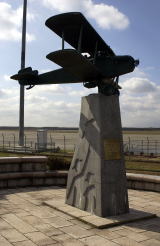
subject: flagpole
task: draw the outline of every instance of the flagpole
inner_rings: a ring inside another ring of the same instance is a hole
[[[20,98],[19,115],[19,145],[22,146],[24,145],[24,86],[22,85],[20,85]],[[21,57],[21,69],[24,69],[25,67],[25,59],[26,41],[26,28],[27,10],[27,0],[24,0],[23,5],[23,16],[22,33],[22,40]]]

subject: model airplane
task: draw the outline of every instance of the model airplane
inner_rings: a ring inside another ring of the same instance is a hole
[[[132,72],[139,63],[139,61],[130,56],[116,56],[112,50],[104,41],[86,19],[80,12],[72,12],[70,13],[60,14],[49,18],[46,22],[46,26],[62,38],[62,49],[51,53],[47,55],[47,58],[63,68],[44,73],[39,75],[37,70],[33,71],[31,67],[19,71],[18,74],[11,76],[11,79],[18,80],[21,85],[30,85],[29,89],[35,85],[44,84],[78,83],[83,81],[84,87],[91,88],[98,86],[99,92],[108,95],[119,94],[120,87],[118,84],[118,79],[120,75]],[[71,45],[75,49],[65,49],[65,41]]]

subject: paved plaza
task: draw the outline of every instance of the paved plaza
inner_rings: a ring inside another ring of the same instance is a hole
[[[147,219],[105,229],[96,229],[90,225],[87,224],[74,218],[69,215],[56,210],[44,204],[47,200],[64,198],[65,194],[65,189],[54,187],[25,188],[0,190],[0,246],[43,246],[47,245],[82,246],[86,245],[93,246],[116,246],[120,245],[125,246],[160,246],[160,193],[134,190],[129,190],[129,196],[130,206],[136,208],[136,210],[157,214],[157,218]]]

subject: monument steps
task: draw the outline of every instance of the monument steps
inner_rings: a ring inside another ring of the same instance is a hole
[[[36,186],[62,185],[65,186],[67,182],[68,171],[61,170],[53,171],[49,171],[47,167],[47,157],[35,157],[28,156],[30,157],[0,157],[0,188],[13,188],[17,187]],[[160,176],[141,174],[127,173],[127,187],[131,189],[135,189],[153,191],[160,192]]]
[[[37,186],[42,186],[57,185],[61,186],[62,185],[66,185],[67,179],[67,172],[65,171],[49,171],[47,165],[47,157],[41,156],[42,157],[37,157],[33,156],[35,157],[4,157],[0,158],[0,188],[14,188],[18,187]]]

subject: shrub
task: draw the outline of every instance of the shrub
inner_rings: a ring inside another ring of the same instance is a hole
[[[69,169],[71,162],[71,161],[64,158],[50,156],[49,155],[47,164],[50,171],[51,170],[69,170]]]

